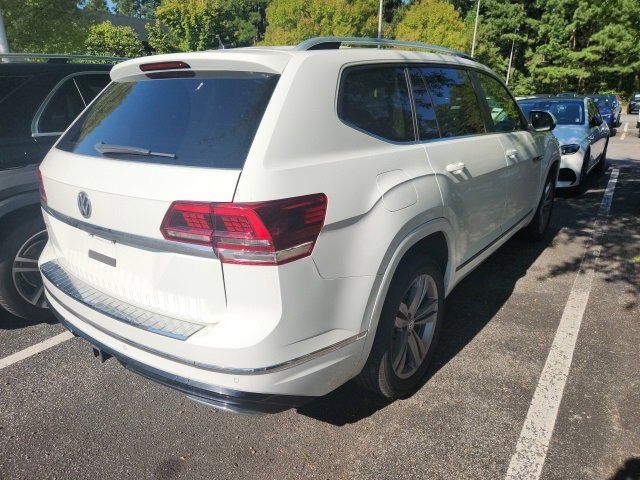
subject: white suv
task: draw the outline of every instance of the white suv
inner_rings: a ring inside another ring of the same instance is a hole
[[[428,45],[366,39],[315,38],[292,48],[249,48],[145,57],[115,65],[111,83],[71,126],[41,164],[41,200],[50,239],[39,261],[50,306],[67,328],[88,340],[102,357],[113,355],[126,367],[186,393],[193,399],[236,412],[275,412],[320,397],[356,376],[373,391],[390,398],[402,397],[421,385],[443,320],[444,297],[467,274],[522,227],[539,239],[549,223],[560,154],[557,142],[547,133],[537,133],[495,73],[459,53]],[[553,117],[545,112],[531,112],[538,132],[553,130]],[[437,53],[356,47],[372,44],[434,49]]]

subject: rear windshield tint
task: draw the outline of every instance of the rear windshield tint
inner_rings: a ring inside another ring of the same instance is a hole
[[[192,78],[140,79],[134,81],[111,84],[105,91],[80,117],[58,144],[57,148],[74,153],[105,158],[186,166],[241,169],[279,77],[271,74],[235,72],[217,72],[210,74],[198,74]],[[161,154],[138,155],[109,151],[104,146],[128,147]]]

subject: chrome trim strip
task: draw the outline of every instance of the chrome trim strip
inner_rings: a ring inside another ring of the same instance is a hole
[[[178,340],[185,340],[202,329],[207,325],[177,319],[158,314],[132,305],[108,295],[94,288],[82,280],[77,278],[70,274],[56,261],[51,261],[39,266],[43,276],[62,292],[85,306],[113,319],[144,330]]]
[[[139,235],[118,231],[98,226],[70,217],[43,204],[42,209],[52,217],[61,222],[84,231],[92,235],[121,244],[150,251],[159,252],[168,252],[194,256],[208,258],[217,258],[212,248],[198,245],[169,241],[171,240],[156,239]]]
[[[187,359],[180,356],[170,354],[147,346],[131,340],[108,330],[98,323],[90,320],[69,307],[64,303],[45,285],[45,292],[76,318],[88,324],[108,336],[133,347],[175,362],[213,372],[234,375],[255,375],[275,373],[281,371],[294,367],[340,349],[366,337],[368,331],[363,331],[336,343],[302,356],[270,366],[253,368],[239,368],[223,367]]]

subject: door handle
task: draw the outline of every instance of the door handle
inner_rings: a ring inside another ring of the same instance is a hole
[[[459,174],[463,172],[466,167],[464,163],[460,162],[456,162],[458,163],[453,163],[446,166],[446,171],[453,174]]]
[[[509,159],[516,160],[518,156],[518,150],[514,149],[510,150],[508,150],[506,151],[506,155]]]

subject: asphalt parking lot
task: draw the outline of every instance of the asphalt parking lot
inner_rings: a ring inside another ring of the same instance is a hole
[[[519,478],[519,473],[536,464],[543,479],[640,479],[640,205],[640,141],[635,124],[637,116],[623,115],[623,124],[608,146],[609,167],[605,175],[591,175],[588,190],[584,194],[560,193],[546,240],[536,245],[514,237],[454,290],[447,300],[447,320],[428,382],[411,399],[381,404],[351,383],[299,409],[272,416],[234,416],[188,401],[184,396],[128,372],[113,360],[101,365],[93,358],[89,344],[79,339],[68,340],[12,363],[5,359],[65,331],[56,322],[32,325],[11,317],[0,317],[0,478],[207,478],[272,479],[305,478],[467,478],[480,479]],[[556,353],[568,371],[566,377],[552,375]],[[563,326],[567,323],[577,335],[573,347]],[[548,414],[557,405],[557,415]]]

